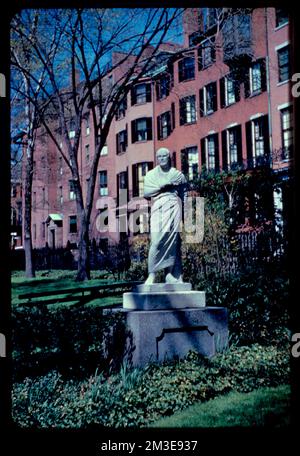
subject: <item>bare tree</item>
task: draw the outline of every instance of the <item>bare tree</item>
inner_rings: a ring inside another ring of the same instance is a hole
[[[84,280],[90,278],[89,263],[89,227],[101,149],[105,144],[113,118],[119,105],[134,85],[144,76],[154,63],[156,53],[175,20],[182,14],[182,10],[162,8],[140,9],[99,9],[89,10],[81,9],[71,10],[23,11],[12,20],[12,33],[16,39],[26,43],[26,49],[32,62],[41,66],[46,76],[43,84],[38,80],[35,69],[13,55],[12,64],[26,75],[26,81],[30,80],[32,84],[39,84],[41,97],[37,99],[29,95],[30,101],[38,113],[41,124],[52,139],[69,168],[74,185],[79,225],[79,255],[77,280]],[[84,199],[78,164],[78,155],[83,117],[88,108],[91,112],[96,148],[90,167],[87,195]],[[33,36],[28,25],[31,21],[32,15],[36,15],[36,32]],[[57,126],[66,147],[66,151],[61,147],[57,132]],[[111,62],[111,54],[118,51],[118,59]],[[71,71],[71,88],[66,80]],[[75,137],[70,138],[70,123]],[[76,76],[78,71],[82,80],[79,84]]]
[[[23,228],[25,259],[25,275],[30,278],[35,277],[35,270],[32,255],[32,235],[31,231],[32,211],[32,191],[34,156],[36,134],[39,126],[39,115],[38,104],[42,86],[44,82],[45,74],[45,68],[32,62],[28,43],[21,35],[18,40],[12,34],[11,47],[12,60],[15,64],[12,71],[11,92],[12,119],[11,123],[12,143],[20,147],[16,148],[12,147],[12,165],[18,164],[21,156],[23,156],[24,208],[24,219]],[[36,42],[37,27],[38,23],[38,11],[32,15],[32,20],[27,31],[31,41]],[[35,77],[34,80],[31,79],[30,72],[34,73]]]

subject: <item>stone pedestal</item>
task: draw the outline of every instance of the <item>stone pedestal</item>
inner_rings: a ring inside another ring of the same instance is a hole
[[[160,362],[175,357],[183,358],[190,350],[194,350],[201,354],[209,357],[213,356],[216,352],[226,347],[228,342],[227,309],[219,307],[207,307],[203,308],[168,310],[134,311],[126,311],[127,328],[131,331],[133,337],[132,344],[132,364],[135,366],[143,366],[151,361],[156,361]]]
[[[220,307],[205,307],[205,292],[191,290],[191,284],[187,283],[180,284],[165,284],[139,285],[130,293],[123,293],[123,311],[126,316],[127,327],[132,335],[131,359],[133,366],[142,366],[152,361],[159,362],[176,357],[183,358],[191,349],[203,355],[210,357],[227,346],[228,342],[228,332],[227,309]]]
[[[205,307],[205,292],[201,291],[193,291],[190,283],[169,284],[161,283],[156,283],[151,285],[138,285],[132,292],[124,293],[123,296],[123,308],[130,310],[160,310],[169,309],[194,308]]]

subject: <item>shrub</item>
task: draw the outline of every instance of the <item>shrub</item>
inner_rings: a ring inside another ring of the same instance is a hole
[[[65,380],[62,375],[54,371],[45,376],[34,379],[30,378],[14,385],[12,396],[13,418],[18,425],[28,427],[41,427],[52,428],[101,426],[116,427],[144,427],[161,417],[170,415],[196,402],[202,402],[230,391],[248,392],[263,386],[275,386],[289,382],[289,348],[265,347],[256,344],[250,347],[234,347],[224,353],[217,355],[209,360],[191,351],[183,361],[169,362],[162,365],[152,364],[143,369],[130,371],[124,365],[122,371],[107,378],[101,373],[96,373],[85,380]]]
[[[74,309],[74,308],[51,311],[45,307],[37,307],[20,306],[12,312],[13,373],[18,379],[28,375],[40,375],[54,369],[68,375],[81,376],[94,372],[97,367],[104,369],[118,369],[122,361],[125,342],[128,336],[123,315],[119,312],[108,312],[100,308]]]

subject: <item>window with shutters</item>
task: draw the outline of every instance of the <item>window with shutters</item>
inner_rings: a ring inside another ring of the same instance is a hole
[[[127,129],[125,129],[116,134],[116,138],[117,154],[119,154],[125,152],[127,148],[128,143],[127,138]]]
[[[74,200],[76,199],[75,186],[75,182],[73,180],[69,180],[69,198],[70,200]]]
[[[227,160],[228,168],[231,169],[237,166],[237,165],[241,165],[242,159],[242,155],[241,132],[241,126],[237,126],[227,129],[226,132]]]
[[[194,79],[195,77],[195,61],[194,57],[186,57],[184,58],[178,62],[178,74],[179,82],[181,82]]]
[[[212,82],[204,87],[200,91],[200,114],[201,116],[205,116],[211,114],[217,110],[217,87],[216,82]]]
[[[206,138],[206,155],[207,153],[206,160],[208,170],[215,170],[216,166],[216,148],[215,135],[211,135]]]
[[[264,133],[263,129],[264,125],[261,118],[259,118],[252,121],[252,142],[253,152],[254,166],[257,162],[256,158],[264,156],[265,151]]]
[[[278,59],[278,74],[279,82],[283,82],[289,80],[291,76],[290,57],[290,46],[288,45],[277,51]]]
[[[217,133],[213,133],[204,138],[201,139],[201,165],[206,167],[207,170],[212,171],[219,171],[219,146],[218,135]]]
[[[173,85],[173,73],[164,73],[156,82],[155,84],[156,88],[156,96],[157,100],[160,100],[165,98],[168,96]]]
[[[127,106],[127,98],[125,97],[119,104],[116,113],[116,120],[118,120],[124,118],[126,114]]]
[[[280,111],[281,117],[282,144],[283,152],[282,156],[284,159],[288,159],[292,153],[293,145],[293,134],[292,111],[292,107],[290,106]]]
[[[126,195],[127,201],[129,197],[128,190],[128,169],[125,171],[121,172],[118,174],[117,175],[117,205],[119,208],[120,200],[120,191],[123,190],[123,194],[125,193],[124,190],[127,190]],[[122,195],[121,201],[123,202],[124,200],[123,201],[124,196]]]
[[[147,102],[151,102],[151,84],[149,83],[142,83],[134,86],[131,92],[131,104],[133,105],[147,103]]]
[[[99,172],[99,195],[102,196],[107,196],[108,194],[108,186],[107,171],[105,170]]]
[[[168,111],[164,113],[157,117],[158,139],[164,139],[168,137],[170,135],[172,131],[171,122],[171,113],[172,112]]]
[[[69,233],[77,233],[77,216],[75,215],[71,215],[73,216],[69,216]]]
[[[236,102],[235,91],[235,84],[233,79],[229,77],[225,77],[225,102],[226,106],[228,106]]]
[[[281,27],[286,24],[288,23],[289,19],[287,10],[283,8],[275,8],[276,12],[276,27]]]
[[[197,119],[196,110],[196,99],[195,94],[191,96],[185,97],[180,100],[180,125],[195,123]]]
[[[127,189],[128,185],[128,176],[126,171],[119,173],[119,189]]]
[[[143,162],[132,165],[132,186],[133,192],[132,192],[134,197],[143,197],[144,193],[144,178],[147,172],[153,168],[153,162]]]
[[[192,146],[194,147],[188,147],[182,150],[181,153],[181,168],[183,173],[189,181],[193,180],[193,179],[197,178],[199,170],[198,157],[198,151],[197,146]]]
[[[152,140],[152,118],[142,118],[132,121],[132,142],[145,141]]]
[[[266,90],[266,76],[265,63],[265,59],[260,59],[252,64],[249,69],[247,77],[244,84],[245,92],[245,97],[253,96],[258,94]]]
[[[198,49],[198,70],[202,70],[208,67],[213,64],[216,60],[215,41],[215,37],[206,40],[202,42]]]

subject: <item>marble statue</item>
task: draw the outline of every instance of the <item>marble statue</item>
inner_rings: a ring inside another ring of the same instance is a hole
[[[148,277],[145,283],[146,285],[155,283],[156,271],[165,270],[165,283],[182,283],[181,250],[180,224],[182,219],[183,207],[182,203],[186,195],[187,183],[185,176],[175,168],[171,166],[170,153],[167,148],[159,148],[156,153],[157,166],[146,174],[144,181],[144,198],[152,198],[150,225],[150,248],[148,258]]]

